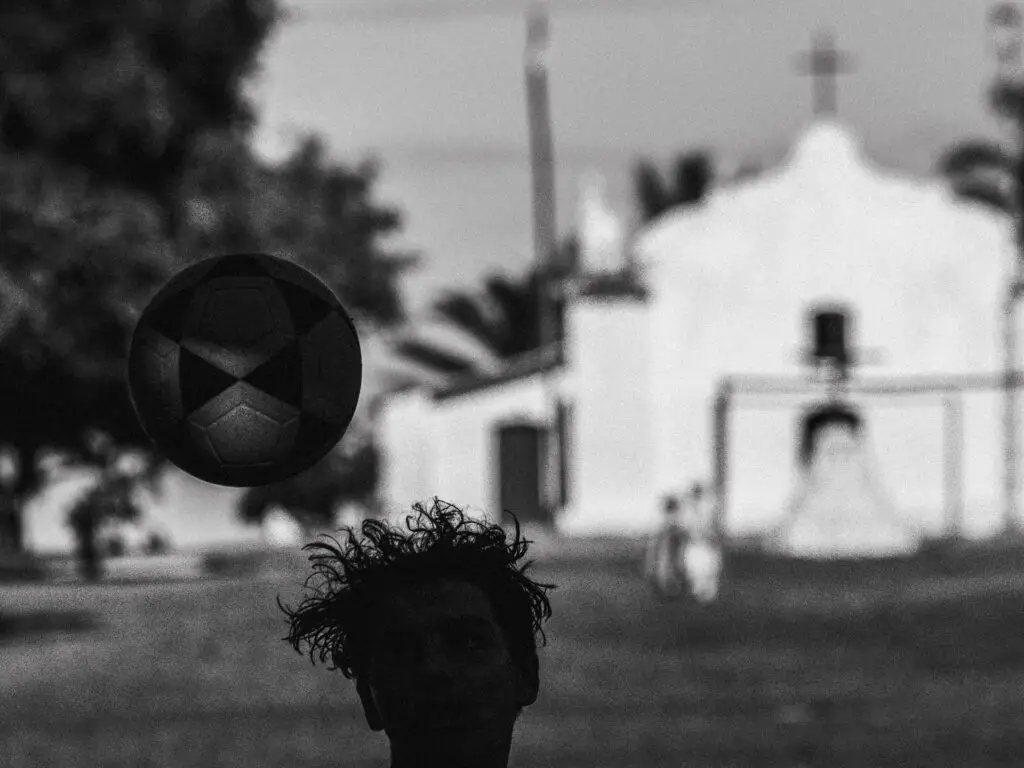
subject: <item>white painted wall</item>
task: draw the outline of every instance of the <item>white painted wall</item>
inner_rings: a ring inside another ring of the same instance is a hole
[[[655,415],[652,411],[648,309],[642,301],[626,298],[582,298],[572,304],[568,313],[568,338],[567,363],[577,383],[572,434],[570,440],[570,503],[558,518],[558,531],[570,535],[616,534],[648,531],[658,522],[654,462],[658,452],[653,437]]]
[[[391,397],[382,404],[378,419],[384,450],[382,481],[382,500],[387,517],[404,516],[414,501],[428,502],[435,496],[489,520],[496,520],[495,511],[499,509],[497,474],[498,464],[496,430],[500,423],[521,420],[548,424],[550,416],[540,375],[532,376],[435,403],[428,395],[415,390]],[[568,383],[558,383],[557,387],[569,390]]]

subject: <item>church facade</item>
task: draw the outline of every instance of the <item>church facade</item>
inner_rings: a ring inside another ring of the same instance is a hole
[[[390,394],[382,401],[376,418],[383,461],[381,501],[386,514],[407,511],[411,501],[439,497],[496,520],[507,510],[568,535],[633,535],[649,533],[661,520],[661,500],[699,480],[719,492],[721,529],[728,536],[773,534],[790,551],[823,556],[903,552],[948,525],[951,510],[962,515],[967,533],[992,530],[1001,511],[1001,393],[994,387],[960,385],[963,375],[998,374],[1002,365],[1002,305],[1014,254],[1008,222],[974,205],[955,200],[940,179],[916,179],[881,169],[865,157],[852,131],[834,120],[817,120],[804,131],[781,166],[743,183],[716,189],[698,206],[668,212],[635,236],[626,249],[621,230],[596,198],[584,202],[582,272],[571,284],[564,344],[512,363],[499,375]],[[824,385],[810,355],[815,317],[836,319],[843,331],[840,343],[852,363],[848,386]],[[732,387],[727,419],[717,407],[729,382],[753,380],[790,386]],[[858,391],[860,381],[876,382],[873,391]]]

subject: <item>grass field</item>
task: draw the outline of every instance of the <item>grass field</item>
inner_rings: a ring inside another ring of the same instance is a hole
[[[540,649],[542,684],[539,700],[519,720],[511,757],[511,767],[606,768],[769,766],[983,768],[1024,764],[1024,557],[1019,553],[978,551],[902,563],[897,566],[786,563],[745,555],[732,558],[720,603],[707,609],[655,599],[638,576],[639,544],[539,557],[533,576],[561,585],[551,596],[555,617],[545,625],[549,644]],[[0,639],[0,765],[12,768],[123,766],[159,768],[265,766],[377,768],[389,764],[386,738],[367,729],[352,683],[301,656],[279,639],[287,629],[273,598],[297,605],[305,572],[129,586],[0,586],[0,610],[16,624],[41,611],[62,612],[67,629]]]

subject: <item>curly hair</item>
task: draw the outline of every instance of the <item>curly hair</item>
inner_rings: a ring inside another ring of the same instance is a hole
[[[414,527],[412,514],[406,517],[409,535],[374,518],[362,521],[363,541],[356,540],[352,526],[341,528],[349,537],[345,548],[330,536],[336,546],[320,542],[304,545],[303,550],[321,550],[309,557],[315,572],[306,579],[305,586],[318,576],[324,581],[293,611],[277,600],[279,608],[288,616],[290,631],[284,639],[301,653],[301,643],[308,643],[311,663],[318,652],[321,662],[331,659],[330,671],[340,669],[348,680],[359,676],[370,660],[370,612],[381,598],[394,590],[442,578],[460,579],[480,587],[489,598],[497,620],[507,640],[512,658],[518,662],[536,656],[536,631],[547,645],[541,622],[551,617],[551,606],[545,592],[557,586],[537,583],[525,575],[533,560],[517,568],[516,563],[525,556],[530,540],[520,538],[520,524],[514,513],[515,539],[509,544],[502,525],[491,525],[466,517],[460,508],[434,498],[430,511],[418,502],[411,506],[420,518]]]

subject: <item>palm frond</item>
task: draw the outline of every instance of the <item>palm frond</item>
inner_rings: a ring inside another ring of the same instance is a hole
[[[488,351],[493,350],[497,343],[501,328],[495,328],[495,323],[482,309],[477,298],[462,292],[451,291],[441,297],[434,305],[433,313],[459,331],[467,334],[484,346]]]
[[[489,301],[499,318],[495,325],[495,330],[504,336],[511,332],[511,309],[518,304],[517,290],[515,284],[506,276],[498,274],[491,274],[485,278],[484,291],[485,299]]]
[[[990,141],[982,139],[969,139],[955,145],[944,152],[938,163],[938,172],[947,177],[953,178],[982,173],[994,172],[1012,174],[1015,166],[1015,158],[1000,146]]]
[[[399,356],[431,370],[440,372],[447,375],[456,375],[469,372],[474,369],[474,365],[462,357],[444,350],[435,344],[411,338],[397,340],[393,348],[395,353]]]
[[[634,190],[640,210],[641,217],[644,222],[648,222],[656,218],[669,208],[671,204],[670,193],[663,182],[659,173],[652,163],[646,160],[640,160],[634,167],[633,176]]]
[[[1024,88],[1019,83],[1009,80],[1000,79],[992,87],[989,92],[989,101],[992,108],[997,114],[1015,121],[1018,126],[1024,121]]]
[[[1005,190],[984,179],[977,179],[967,178],[955,181],[952,186],[954,194],[959,198],[973,202],[979,203],[992,210],[1002,213],[1010,213],[1013,209],[1012,199],[1009,193]]]
[[[677,157],[675,168],[675,185],[671,195],[671,205],[692,205],[704,199],[713,177],[713,170],[710,154],[705,151],[693,151]]]

